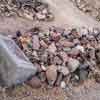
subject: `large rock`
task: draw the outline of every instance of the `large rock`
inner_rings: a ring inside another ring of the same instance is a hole
[[[0,76],[3,81],[3,85],[11,86],[12,85],[21,83],[27,80],[27,78],[31,77],[30,76],[35,74],[37,70],[36,67],[35,68],[32,64],[24,54],[14,42],[14,41],[9,38],[5,37],[0,35]]]

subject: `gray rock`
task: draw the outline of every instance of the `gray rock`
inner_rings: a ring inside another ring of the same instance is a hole
[[[80,65],[80,63],[77,59],[69,58],[68,65],[69,70],[72,72],[74,72]]]
[[[58,72],[60,72],[65,76],[66,76],[70,73],[68,68],[64,66],[58,66]]]
[[[37,70],[38,69],[34,66],[32,64],[20,49],[14,42],[14,41],[9,38],[8,38],[4,36],[0,35],[0,75],[2,79],[4,82],[3,86],[4,85],[11,86],[11,85],[21,83],[27,80],[27,78],[31,77],[30,76],[35,74]]]

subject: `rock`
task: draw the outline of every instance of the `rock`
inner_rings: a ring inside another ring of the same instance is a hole
[[[88,35],[89,34],[89,30],[87,28],[83,27],[80,29],[80,32],[81,36],[84,35]]]
[[[51,39],[57,42],[58,41],[60,40],[61,34],[61,33],[54,31],[56,32],[52,32],[51,35]]]
[[[59,73],[58,76],[57,80],[55,85],[58,86],[60,86],[61,82],[63,78],[63,73]]]
[[[40,42],[40,45],[44,48],[48,48],[48,46],[42,39]]]
[[[41,62],[47,63],[48,57],[48,52],[44,51],[44,52],[40,57]]]
[[[32,64],[37,68],[37,72],[41,72],[42,70],[41,66],[37,63]]]
[[[48,67],[48,68],[46,72],[46,75],[49,85],[54,85],[55,82],[57,78],[57,66],[53,65],[49,66]]]
[[[59,54],[61,58],[62,58],[64,63],[66,63],[67,62],[69,57],[68,56],[66,52],[62,51],[59,53]]]
[[[41,63],[41,67],[42,71],[46,71],[47,69],[43,63]]]
[[[68,69],[69,67],[70,72],[74,72],[80,65],[80,63],[77,59],[69,58],[68,65]]]
[[[78,39],[74,39],[73,42],[75,45],[78,44],[80,44],[80,41]]]
[[[70,73],[68,68],[64,66],[58,66],[58,72],[62,73],[65,77],[66,76]]]
[[[79,77],[81,82],[87,79],[88,77],[88,75],[89,73],[87,69],[81,69],[79,73]]]
[[[70,54],[72,56],[77,56],[80,52],[77,48],[73,48],[70,52],[67,53]]]
[[[26,82],[27,84],[33,88],[40,88],[42,84],[41,85],[41,81],[38,77],[34,76],[33,78],[32,76],[32,79]]]
[[[76,48],[77,49],[81,51],[83,53],[85,53],[85,50],[83,46],[79,45],[77,45]]]
[[[59,65],[61,65],[63,62],[60,57],[56,56],[54,58],[54,64]]]
[[[57,49],[54,42],[52,42],[50,46],[49,44],[48,50],[49,52],[55,54],[55,53]]]
[[[45,82],[46,80],[46,73],[45,72],[41,72],[40,74],[39,72],[39,77],[41,81],[41,82]]]
[[[100,73],[96,72],[94,76],[96,82],[99,83],[100,83]]]
[[[64,89],[66,88],[66,84],[63,80],[60,85],[61,88]]]
[[[64,40],[60,41],[60,44],[65,47],[73,47],[74,45],[74,43],[67,40]]]
[[[70,52],[71,50],[71,48],[69,47],[64,47],[63,50],[65,52]]]
[[[33,45],[33,49],[35,50],[39,50],[40,46],[40,43],[38,35],[33,35],[32,39]]]

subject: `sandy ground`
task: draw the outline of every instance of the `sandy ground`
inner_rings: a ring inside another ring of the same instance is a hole
[[[64,27],[66,28],[71,27],[78,27],[82,26],[91,27],[99,27],[100,29],[100,23],[97,22],[93,19],[87,15],[86,15],[81,12],[75,7],[73,5],[69,0],[63,0],[63,3],[62,0],[45,0],[51,5],[52,9],[56,16],[55,16],[56,18],[54,22],[48,22],[50,23],[44,22],[36,22],[24,19],[18,18],[12,17],[14,18],[0,18],[0,33],[3,34],[13,34],[18,30],[22,30],[20,31],[24,32],[29,29],[35,26],[35,25],[42,26],[44,28],[48,28],[48,26],[54,25]],[[19,94],[24,93],[22,92],[21,91],[27,91],[32,92],[33,90],[33,94],[30,95],[25,97],[22,97],[19,95],[16,96],[20,98],[18,99],[17,99],[14,97],[8,99],[4,97],[2,99],[2,95],[0,96],[0,100],[33,100],[42,100],[42,99],[35,99],[33,98],[34,94],[38,97],[40,96],[45,97],[49,97],[52,99],[46,99],[48,98],[43,99],[44,100],[85,100],[100,100],[100,88],[99,84],[94,83],[96,82],[91,81],[89,82],[87,82],[83,85],[74,89],[73,93],[72,94],[74,95],[70,95],[70,99],[67,98],[68,94],[69,93],[65,93],[60,90],[60,92],[56,95],[52,92],[54,91],[44,92],[42,90],[42,95],[41,93],[41,89],[36,90],[28,88],[25,87],[25,90],[21,90],[20,92],[20,88],[18,91]],[[16,94],[16,90],[12,92],[14,93],[15,92]]]

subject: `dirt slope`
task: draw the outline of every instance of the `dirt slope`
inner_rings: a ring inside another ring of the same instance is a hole
[[[58,22],[63,25],[66,24],[76,26],[80,27],[79,26],[94,27],[100,27],[100,24],[89,16],[87,15],[86,15],[80,11],[74,6],[73,5],[70,0],[44,0],[47,2],[51,5],[52,9],[56,16],[56,20],[59,20],[56,22]]]

